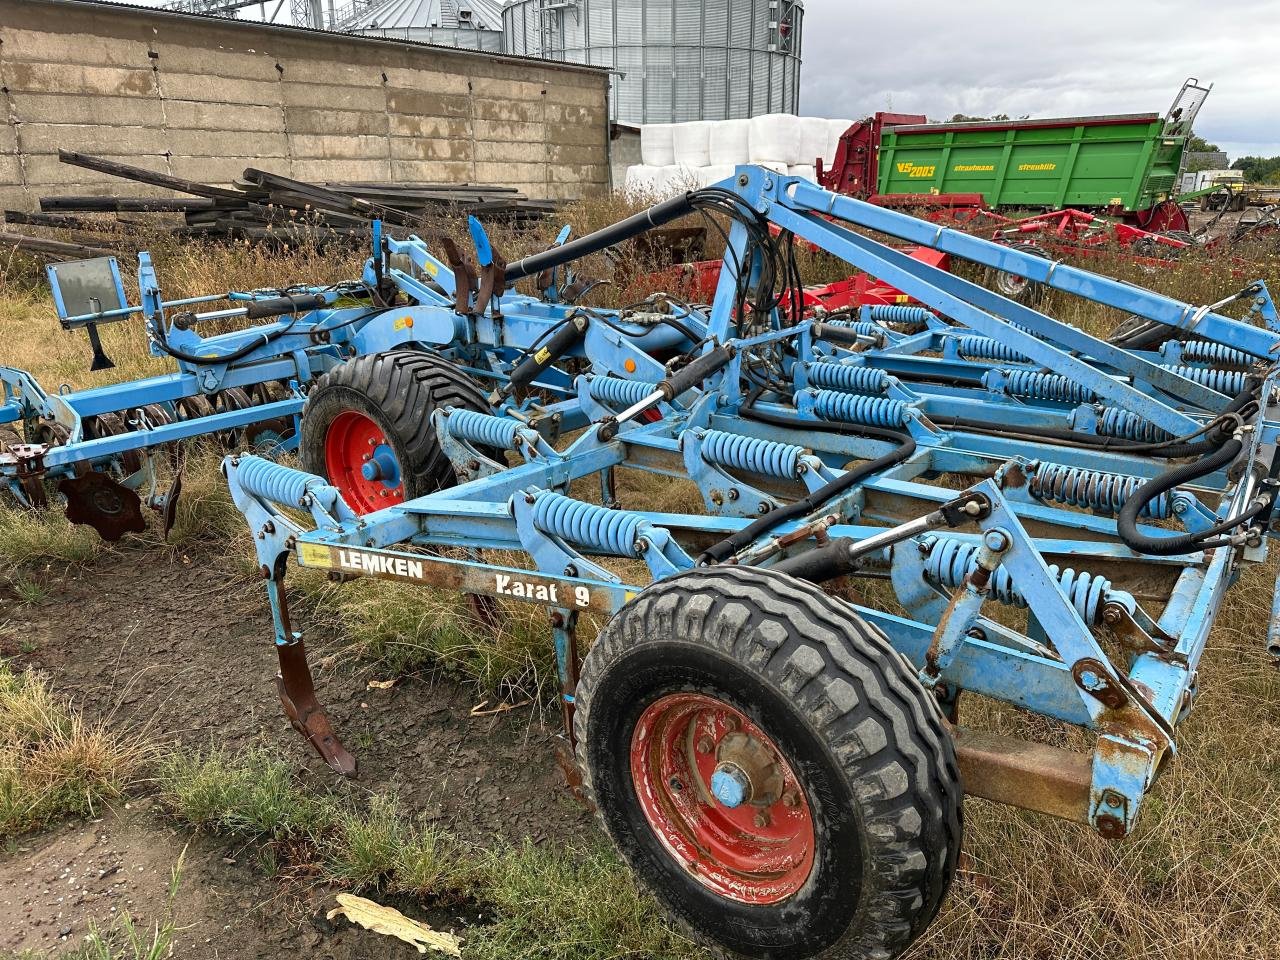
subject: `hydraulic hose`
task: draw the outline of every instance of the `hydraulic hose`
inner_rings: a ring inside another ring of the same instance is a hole
[[[844,423],[821,423],[821,430],[893,441],[898,444],[896,448],[876,459],[862,463],[805,497],[769,513],[706,550],[698,559],[706,564],[722,562],[761,536],[789,521],[802,518],[869,477],[909,458],[917,448],[916,440],[904,432]],[[752,403],[741,408],[742,417],[777,426],[813,430],[815,422],[755,410]]]
[[[1181,485],[1186,484],[1221,469],[1234,461],[1243,449],[1243,441],[1231,437],[1214,451],[1201,459],[1171,469],[1144,484],[1124,504],[1117,518],[1117,529],[1121,540],[1134,551],[1154,556],[1169,556],[1187,553],[1213,546],[1225,546],[1229,541],[1210,541],[1206,539],[1230,529],[1264,509],[1256,507],[1242,515],[1207,531],[1164,537],[1149,537],[1137,529],[1137,520],[1144,507],[1157,498]]]
[[[526,257],[506,266],[505,279],[510,283],[577,260],[625,241],[654,228],[660,227],[695,211],[695,193],[687,193],[655,205],[628,218],[567,243]]]

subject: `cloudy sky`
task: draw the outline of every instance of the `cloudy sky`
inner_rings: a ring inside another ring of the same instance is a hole
[[[801,111],[806,114],[856,119],[880,109],[923,114],[942,120],[956,113],[1045,117],[1138,112],[1164,112],[1187,76],[1214,83],[1214,90],[1200,115],[1197,132],[1227,150],[1233,158],[1245,155],[1280,155],[1280,0],[966,0],[901,0],[888,4],[861,0],[806,0]],[[156,6],[161,0],[134,0]]]
[[[1045,117],[1134,112],[1165,112],[1187,76],[1215,84],[1196,125],[1197,132],[1235,156],[1280,154],[1280,1],[1268,0],[1064,0],[1053,2],[1010,2],[1006,0],[903,0],[893,3],[870,3],[857,0],[805,0],[801,113],[853,118],[886,109],[944,119],[956,113]]]

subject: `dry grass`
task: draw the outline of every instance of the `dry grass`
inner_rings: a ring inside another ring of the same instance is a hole
[[[13,837],[70,815],[90,815],[106,801],[121,797],[147,758],[143,744],[117,736],[106,725],[86,723],[77,711],[53,693],[47,680],[32,672],[17,674],[0,662],[0,838]]]
[[[1280,679],[1263,656],[1261,630],[1268,613],[1276,567],[1251,568],[1228,596],[1201,670],[1198,708],[1180,731],[1180,752],[1146,803],[1138,835],[1120,843],[1106,843],[1084,828],[979,801],[967,802],[966,863],[941,916],[911,955],[938,960],[1161,960],[1174,956],[1204,960],[1280,956],[1272,940],[1280,927]],[[204,768],[189,759],[185,773],[168,772],[171,805],[189,823],[277,841],[302,834],[334,880],[432,898],[474,894],[479,882],[500,918],[474,955],[513,956],[523,947],[550,958],[568,941],[563,924],[586,923],[591,955],[684,956],[647,918],[652,907],[608,856],[585,850],[558,857],[518,849],[487,858],[454,849],[447,837],[404,821],[392,805],[317,809],[265,758]],[[497,692],[546,691],[553,664],[545,628],[529,610],[511,609],[496,636],[478,630],[463,600],[370,580],[336,587],[306,572],[291,581],[306,598],[308,613],[354,639],[354,653],[398,671],[440,664]],[[0,342],[5,343],[5,362],[31,369],[48,385],[87,386],[87,348],[80,338],[60,331],[31,264],[0,264]],[[351,276],[360,257],[326,258],[301,250],[280,258],[241,248],[158,248],[156,260],[168,295]],[[1280,262],[1273,251],[1254,251],[1236,261],[1196,258],[1153,274],[1106,254],[1087,265],[1194,303],[1211,301],[1253,279],[1280,277]],[[27,569],[92,559],[102,548],[94,538],[55,519],[0,510],[0,566]],[[220,540],[234,557],[251,555],[242,525],[216,472],[217,450],[193,455],[177,535],[181,542]],[[32,825],[83,796],[90,804],[122,787],[105,734],[62,723],[45,739],[62,746],[64,762],[40,761],[41,776],[66,776],[68,755],[91,774],[64,790],[35,791],[58,799],[21,822]],[[147,357],[136,322],[104,330],[116,380],[161,371],[164,364]],[[625,474],[620,481],[627,506],[686,510],[697,503],[681,485]],[[1045,311],[1095,333],[1106,332],[1123,316],[1050,293]],[[626,201],[596,200],[567,211],[580,234],[633,212]],[[552,241],[555,225],[519,237],[494,229],[494,241],[511,259]],[[974,705],[965,713],[1016,729],[1039,725],[1011,712]],[[8,674],[5,690],[25,690],[17,700],[53,703],[46,686]],[[625,303],[649,291],[628,285],[603,289],[592,302]],[[832,279],[838,272],[828,258],[812,257],[805,264],[807,279]],[[564,912],[518,910],[558,890]],[[597,255],[582,270],[604,276],[613,268]],[[2,755],[7,766],[37,751],[25,748]],[[496,870],[476,881],[477,865],[491,862]],[[440,227],[460,236],[461,223]]]

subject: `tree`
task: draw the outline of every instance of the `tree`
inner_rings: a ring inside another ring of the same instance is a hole
[[[1188,152],[1220,152],[1221,148],[1216,144],[1211,143],[1198,135],[1192,134],[1187,145]]]
[[[1245,180],[1252,183],[1280,183],[1280,156],[1268,157],[1247,156],[1237,159],[1230,168],[1243,171]]]

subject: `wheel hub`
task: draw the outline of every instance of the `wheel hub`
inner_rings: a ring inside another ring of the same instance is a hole
[[[404,499],[403,475],[398,460],[382,429],[373,419],[355,410],[346,410],[337,416],[330,425],[325,436],[326,469],[331,483],[339,489],[348,503],[356,512],[363,514],[401,503]]]
[[[762,905],[778,903],[802,889],[813,868],[816,839],[812,813],[803,789],[789,763],[769,736],[737,709],[716,698],[701,694],[685,693],[665,696],[645,709],[632,736],[631,771],[641,811],[664,848],[705,888],[738,903]]]

